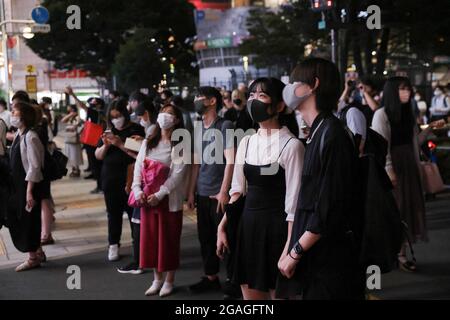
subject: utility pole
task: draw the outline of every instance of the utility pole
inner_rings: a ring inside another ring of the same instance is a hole
[[[10,91],[11,87],[10,85],[9,68],[9,64],[7,44],[6,23],[2,23],[6,21],[6,14],[5,9],[4,0],[0,0],[0,16],[2,24],[1,26],[2,38],[2,49],[4,65],[4,73],[6,97],[6,101],[9,107],[10,101]]]

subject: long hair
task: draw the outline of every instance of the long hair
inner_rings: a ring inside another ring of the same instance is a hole
[[[412,87],[411,83],[409,79],[405,77],[390,77],[386,82],[384,86],[383,93],[382,105],[384,106],[386,114],[391,124],[398,124],[402,121],[409,121],[414,118],[412,108],[411,106],[411,113],[407,119],[402,119],[402,104],[400,100],[399,91],[399,87],[405,87],[411,89],[411,96],[408,104],[411,104],[412,94]]]
[[[161,108],[160,113],[162,113],[170,108],[173,110],[176,119],[180,121],[176,124],[175,125],[172,132],[176,130],[176,129],[180,129],[184,128],[183,116],[182,112],[179,108],[175,106],[170,104],[166,104],[165,106]],[[147,151],[152,149],[156,147],[159,143],[161,140],[162,136],[161,129],[157,123],[155,130],[147,139]],[[175,142],[171,141],[172,147],[176,145],[182,141]]]
[[[282,94],[285,84],[281,80],[274,78],[267,78],[263,77],[255,80],[251,85],[249,89],[249,93],[256,92],[257,88],[264,92],[271,98],[272,102],[272,111],[274,111],[276,107],[280,102],[284,102],[283,99]],[[299,130],[297,122],[294,113],[287,114],[286,112],[287,106],[286,108],[285,104],[283,110],[278,114],[278,118],[280,126],[286,126],[292,134],[298,137],[299,135]]]
[[[125,119],[124,127],[128,125],[130,122],[130,116],[127,108],[128,102],[127,100],[123,99],[118,99],[120,100],[116,100],[112,101],[109,107],[107,117],[108,127],[113,128],[115,128],[114,127],[111,120],[111,111],[115,110],[119,112]]]

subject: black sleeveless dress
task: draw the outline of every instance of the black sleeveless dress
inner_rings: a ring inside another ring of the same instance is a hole
[[[239,227],[236,254],[236,262],[233,282],[237,284],[247,284],[249,288],[267,292],[276,288],[276,283],[279,272],[277,264],[285,245],[287,238],[287,230],[288,224],[286,220],[285,205],[286,188],[285,179],[285,170],[278,164],[278,160],[291,138],[284,146],[276,162],[271,164],[258,166],[249,164],[245,161],[244,168],[244,173],[248,186],[244,209]],[[276,174],[268,175],[266,170],[272,165],[279,165]],[[245,156],[247,159],[248,144]]]
[[[40,183],[36,183],[33,189],[33,196],[36,204],[30,212],[25,211],[26,203],[26,195],[28,182],[25,181],[26,173],[23,166],[20,148],[20,135],[18,135],[12,145],[10,155],[10,162],[11,170],[14,182],[14,192],[8,201],[14,203],[14,210],[10,210],[7,217],[8,221],[8,226],[14,246],[21,252],[35,252],[40,247],[41,227],[41,198]]]

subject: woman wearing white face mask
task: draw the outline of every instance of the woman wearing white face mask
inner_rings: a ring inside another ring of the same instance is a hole
[[[16,212],[8,212],[9,228],[11,237],[16,248],[22,252],[29,252],[29,259],[17,267],[15,271],[23,271],[38,267],[45,261],[45,255],[40,246],[41,238],[41,200],[40,183],[43,179],[42,169],[44,164],[44,147],[41,142],[37,133],[31,130],[36,121],[36,113],[32,106],[26,103],[20,102],[14,104],[11,120],[11,125],[18,129],[11,148],[10,157],[10,165],[15,189],[15,193],[10,197],[10,201],[17,204]]]
[[[282,95],[284,85],[280,80],[273,78],[259,78],[253,82],[249,89],[250,95],[247,105],[250,117],[261,126],[257,133],[243,138],[238,147],[230,194],[231,198],[227,211],[218,228],[217,255],[222,258],[225,251],[230,251],[236,261],[233,273],[233,283],[240,285],[244,300],[258,300],[274,298],[274,291],[277,286],[278,262],[287,252],[287,246],[297,202],[303,163],[304,146],[297,138],[298,128],[295,135],[283,124],[282,115],[286,108]],[[226,226],[233,215],[227,216],[233,211],[233,206],[244,194],[246,197],[235,247],[229,247],[230,232],[226,233]]]
[[[133,183],[132,187],[135,198],[141,208],[140,221],[141,225],[140,258],[140,268],[154,268],[154,280],[150,288],[146,291],[145,295],[155,295],[166,296],[172,293],[175,271],[179,266],[180,240],[182,225],[182,214],[184,195],[184,179],[187,167],[182,160],[174,152],[175,144],[172,140],[172,133],[176,130],[183,127],[183,117],[181,111],[176,107],[169,105],[162,108],[157,119],[158,126],[152,135],[143,143],[135,164]],[[163,272],[168,272],[164,281]],[[151,182],[146,178],[152,175]]]
[[[130,117],[127,108],[127,101],[123,99],[112,101],[109,109],[108,120],[108,125],[111,129],[103,134],[95,153],[96,158],[103,161],[101,174],[102,180],[102,189],[104,193],[105,201],[108,214],[108,233],[109,247],[108,260],[114,261],[119,259],[119,249],[122,230],[122,216],[124,211],[127,211],[131,223],[132,208],[127,205],[128,194],[130,191],[131,183],[127,186],[127,179],[128,173],[132,171],[134,159],[124,145],[126,138],[137,135],[142,137],[145,135],[144,130],[141,126],[130,121]]]

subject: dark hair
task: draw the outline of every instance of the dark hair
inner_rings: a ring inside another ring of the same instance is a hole
[[[22,102],[30,103],[30,99],[28,93],[22,90],[18,90],[20,91],[16,91],[16,92],[13,96],[11,100],[13,100],[12,101],[16,99]]]
[[[52,123],[52,117],[51,113],[49,109],[45,108],[46,103],[45,102],[41,102],[39,105],[39,107],[42,111],[43,113],[46,117],[49,123]]]
[[[6,100],[5,100],[1,98],[0,99],[0,105],[4,106],[6,110],[7,107],[7,103]]]
[[[197,91],[196,96],[204,96],[209,99],[214,98],[216,98],[216,109],[219,110],[221,109],[223,104],[222,97],[221,93],[216,88],[209,86],[203,86],[205,87],[200,87]]]
[[[184,101],[182,97],[178,95],[171,97],[170,101],[172,105],[173,105],[179,108],[182,108],[184,104]]]
[[[20,101],[16,103],[15,103],[13,107],[19,111],[21,116],[21,120],[26,128],[29,129],[35,126],[37,118],[37,114],[33,106],[26,102]]]
[[[161,96],[163,93],[166,97],[168,99],[174,96],[174,95],[171,90],[166,89],[165,91],[164,89],[161,93]]]
[[[175,115],[175,117],[180,121],[174,126],[173,131],[184,128],[183,115],[181,109],[171,104],[167,104],[160,109],[160,114],[165,109],[170,108],[174,111]],[[147,150],[150,150],[156,147],[159,143],[162,137],[161,130],[161,129],[158,124],[152,134],[152,135],[147,138]],[[178,141],[176,142],[172,141],[172,147],[181,142],[182,141]]]
[[[115,110],[119,112],[125,118],[125,122],[124,126],[126,126],[130,121],[130,115],[127,108],[128,104],[128,101],[124,99],[118,99],[120,100],[115,100],[110,103],[107,116],[108,126],[113,127],[111,119],[111,111]]]
[[[155,123],[156,121],[157,115],[157,111],[154,105],[150,99],[148,98],[146,99],[138,105],[137,109],[141,109],[146,110],[149,116],[149,119],[151,123]]]
[[[89,105],[95,105],[93,106],[99,105],[101,110],[102,109],[103,109],[105,105],[105,101],[101,98],[95,97],[90,97],[87,101]],[[93,100],[97,101],[96,102],[96,104],[92,104]]]
[[[408,121],[412,119],[402,119],[402,112],[401,103],[399,95],[399,88],[403,86],[408,88],[411,90],[411,94],[409,104],[411,103],[412,95],[412,86],[410,80],[406,77],[390,77],[386,82],[384,86],[383,93],[382,105],[384,106],[386,114],[391,124],[397,124],[403,121]],[[411,117],[413,117],[413,110],[411,106]]]
[[[43,102],[47,104],[52,104],[52,99],[49,97],[44,97],[40,100]]]
[[[146,95],[139,91],[136,91],[132,93],[129,98],[129,101],[137,100],[139,103],[145,100],[146,96]]]
[[[285,102],[283,100],[282,94],[285,84],[280,80],[276,78],[269,78],[263,77],[255,80],[250,86],[248,92],[250,93],[255,92],[258,88],[265,93],[271,98],[272,102],[272,110],[275,110],[277,105],[281,102]],[[299,130],[295,115],[294,113],[286,114],[286,105],[283,110],[279,113],[278,120],[281,126],[286,126],[297,138],[299,134]]]
[[[338,68],[336,66],[333,62],[320,58],[311,58],[303,61],[295,67],[291,75],[291,82],[302,82],[307,84],[314,89],[316,82],[316,78],[320,80],[318,86],[315,90],[316,105],[319,112],[331,112],[337,109],[337,105],[340,95],[340,87],[341,79]]]
[[[115,97],[120,97],[120,93],[116,90],[114,90],[109,93]]]
[[[67,108],[72,110],[73,111],[78,113],[78,109],[76,105],[74,104],[70,104],[72,105],[68,105]]]

